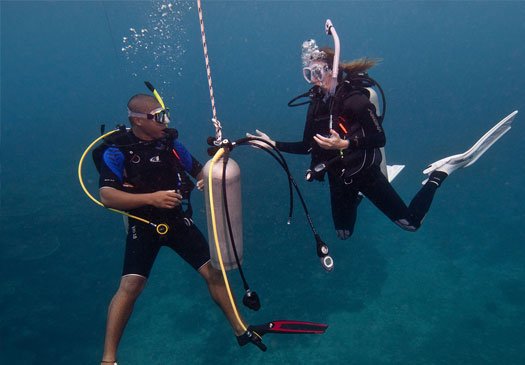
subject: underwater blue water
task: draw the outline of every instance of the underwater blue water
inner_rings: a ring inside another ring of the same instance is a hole
[[[257,128],[281,140],[298,140],[302,136],[305,108],[286,108],[287,101],[308,89],[301,75],[300,44],[311,37],[321,44],[332,44],[323,31],[325,19],[331,18],[341,39],[343,60],[367,56],[384,60],[369,73],[383,85],[389,103],[386,121],[388,162],[408,165],[393,185],[407,202],[418,189],[427,163],[465,150],[490,127],[513,110],[520,109],[512,130],[473,166],[454,174],[439,191],[423,227],[413,234],[400,230],[367,201],[361,203],[355,235],[348,241],[338,241],[332,228],[327,184],[307,183],[301,178],[310,161],[302,156],[288,156],[288,161],[309,206],[315,225],[335,258],[335,271],[324,273],[316,257],[314,243],[299,204],[291,226],[286,225],[288,207],[286,178],[272,159],[250,148],[233,152],[243,171],[245,273],[263,301],[259,313],[239,308],[250,324],[285,318],[324,322],[331,326],[323,336],[264,336],[269,349],[265,354],[254,347],[239,348],[220,310],[210,300],[203,281],[170,250],[161,250],[148,285],[135,308],[119,349],[120,364],[328,364],[524,364],[525,358],[525,244],[524,224],[525,86],[525,2],[204,1],[204,14],[218,114],[226,137],[236,139]],[[97,364],[101,357],[107,305],[118,285],[124,244],[122,218],[93,204],[83,193],[77,179],[77,163],[86,146],[99,135],[101,122],[110,127],[126,120],[125,105],[131,94],[147,92],[142,81],[150,80],[173,109],[173,123],[196,158],[207,161],[205,138],[213,133],[197,10],[192,2],[122,2],[112,1],[58,2],[1,1],[1,125],[0,364]],[[206,228],[202,194],[193,194],[197,225]],[[90,191],[97,191],[97,177],[89,158],[83,171]],[[242,286],[235,272],[230,275],[237,297],[242,297]]]

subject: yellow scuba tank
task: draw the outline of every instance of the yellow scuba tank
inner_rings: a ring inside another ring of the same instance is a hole
[[[229,214],[230,224],[237,253],[239,263],[242,263],[243,256],[242,217],[241,186],[241,177],[239,165],[229,157],[226,164],[225,183],[227,202],[224,201],[223,190],[223,171],[224,157],[222,157],[213,164],[212,179],[212,186],[214,213],[215,217],[218,239],[224,266],[226,270],[234,269],[238,267],[233,248],[228,226],[227,213]],[[213,234],[209,187],[209,180],[211,160],[206,163],[203,169],[204,181],[205,201],[210,249],[211,262],[214,268],[220,269],[216,246],[210,243],[215,241]]]

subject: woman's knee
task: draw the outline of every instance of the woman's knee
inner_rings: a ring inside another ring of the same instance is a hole
[[[336,233],[338,238],[342,240],[346,240],[346,239],[350,238],[353,232],[353,229],[336,229]]]
[[[411,220],[406,219],[402,218],[404,219],[400,219],[394,220],[395,225],[396,224],[403,229],[410,232],[414,232],[418,230],[420,228],[421,224],[420,222],[416,223],[409,221]]]

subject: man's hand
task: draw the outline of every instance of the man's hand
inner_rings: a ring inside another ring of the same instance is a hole
[[[150,204],[158,208],[172,209],[180,205],[182,201],[182,195],[178,193],[174,190],[170,190],[166,191],[158,191],[150,194]]]
[[[331,136],[327,138],[319,134],[317,134],[313,137],[320,147],[326,150],[340,150],[348,148],[349,144],[348,140],[341,139],[339,135],[335,130],[331,129],[330,132]]]

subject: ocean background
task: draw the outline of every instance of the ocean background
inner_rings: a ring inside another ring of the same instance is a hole
[[[466,150],[499,120],[514,110],[520,110],[511,131],[473,166],[453,174],[439,190],[423,227],[416,233],[403,232],[366,200],[361,204],[355,233],[349,241],[338,241],[332,226],[327,183],[307,183],[302,177],[309,164],[308,157],[288,155],[287,160],[307,202],[313,221],[335,259],[335,271],[325,274],[315,253],[315,245],[297,198],[293,223],[287,226],[288,201],[286,176],[272,158],[252,148],[240,147],[231,155],[243,169],[244,268],[252,288],[261,296],[262,308],[258,313],[239,306],[248,323],[263,323],[277,318],[326,322],[330,327],[324,336],[265,336],[266,354],[253,346],[239,347],[222,313],[210,300],[203,280],[171,250],[161,250],[147,287],[136,305],[119,350],[119,364],[525,364],[525,215],[524,208],[525,156],[525,2],[247,1],[204,1],[204,15],[218,115],[226,138],[237,139],[258,128],[278,140],[296,141],[302,137],[306,107],[288,108],[286,102],[309,88],[301,75],[300,44],[309,37],[329,46],[333,40],[324,34],[324,21],[330,17],[341,39],[342,60],[367,56],[384,60],[369,72],[384,88],[389,103],[385,122],[388,162],[407,165],[393,185],[408,203],[424,178],[421,171],[431,162]],[[203,163],[208,159],[206,138],[214,134],[196,4],[192,2],[56,1],[1,1],[1,69],[0,364],[97,364],[101,358],[107,306],[119,284],[124,244],[123,217],[96,206],[84,194],[77,179],[77,166],[83,150],[99,135],[102,122],[109,128],[126,121],[126,102],[133,93],[148,93],[142,81],[151,80],[172,110],[172,126],[179,130],[181,140]],[[196,221],[205,233],[206,221],[202,193],[192,194]],[[97,174],[88,155],[83,174],[90,192],[97,194]],[[236,271],[229,274],[238,299],[244,294]]]

